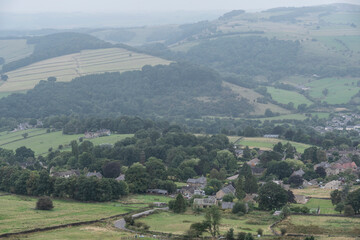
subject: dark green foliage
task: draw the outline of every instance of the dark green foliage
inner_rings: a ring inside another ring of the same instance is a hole
[[[245,191],[244,190],[244,176],[243,178],[240,174],[235,183],[235,187],[236,191],[235,193],[236,197],[240,200],[244,198],[246,195]]]
[[[23,162],[28,158],[34,158],[34,151],[33,151],[29,148],[27,148],[24,146],[21,147],[16,149],[15,151],[16,153],[15,152],[15,156],[17,160],[17,161],[22,162]]]
[[[51,201],[50,197],[44,196],[46,197],[40,197],[37,202],[36,205],[36,209],[39,210],[50,210],[54,208],[52,200]]]
[[[259,208],[266,210],[278,209],[286,204],[288,200],[287,191],[285,190],[280,186],[275,183],[271,182],[268,182],[259,189],[259,201],[258,199],[259,204]]]
[[[358,189],[354,191],[349,193],[347,197],[346,203],[352,206],[353,209],[356,214],[359,214],[360,212],[360,189]]]
[[[233,207],[232,212],[232,213],[237,214],[241,212],[241,213],[245,214],[247,213],[247,209],[245,203],[241,202],[236,202]]]
[[[237,240],[245,240],[246,236],[246,233],[244,232],[239,232],[237,236]]]
[[[183,194],[178,194],[174,203],[174,205],[172,209],[175,213],[182,213],[186,211],[186,206],[187,208],[186,204],[187,205],[185,200],[183,196],[181,195]]]
[[[269,162],[274,161],[280,161],[282,159],[282,155],[276,152],[272,151],[265,151],[265,152],[261,154],[259,158],[261,162],[261,164],[265,167],[267,167]]]
[[[309,236],[305,237],[305,239],[303,240],[315,240],[314,236]]]
[[[189,234],[191,238],[198,237],[202,235],[208,228],[208,224],[204,222],[197,222],[199,223],[195,223],[191,224],[190,229],[188,233],[188,236]]]
[[[320,166],[316,168],[315,173],[321,178],[325,178],[326,176],[326,172],[324,168]]]
[[[269,163],[268,166],[266,173],[267,175],[271,175],[271,174],[275,175],[280,179],[282,179],[288,177],[292,174],[292,170],[290,165],[286,162],[282,161],[279,162],[273,161]]]
[[[222,218],[220,209],[216,206],[212,206],[208,208],[207,207],[205,215],[205,219],[204,223],[208,226],[208,230],[210,234],[214,237],[219,235],[219,226]]]
[[[289,190],[291,189],[287,190],[287,195],[289,204],[290,203],[296,203],[295,196],[291,190]]]
[[[119,162],[113,161],[114,162],[110,162],[103,166],[103,173],[104,177],[111,178],[115,178],[119,176],[121,171],[121,167]]]
[[[230,228],[228,232],[226,234],[225,239],[228,240],[235,240],[234,233],[234,229],[232,228]]]
[[[334,210],[340,212],[340,214],[341,214],[345,207],[344,203],[342,202],[341,202],[336,205]]]
[[[144,66],[141,71],[134,71],[122,73],[108,73],[84,76],[67,83],[42,81],[32,90],[24,94],[16,94],[0,100],[0,111],[4,117],[26,117],[37,118],[61,114],[68,115],[76,113],[82,116],[86,115],[101,116],[119,115],[166,116],[187,116],[218,115],[235,116],[250,111],[254,108],[244,99],[238,99],[221,85],[222,80],[219,75],[211,70],[188,65],[174,63],[169,66],[159,65],[154,67]],[[210,104],[198,100],[197,97],[208,97],[216,100]],[[76,123],[72,123],[72,128],[66,126],[66,133],[76,130]]]
[[[3,81],[7,81],[8,79],[8,75],[2,74],[1,73],[0,79]]]
[[[207,195],[211,195],[215,193],[220,190],[222,186],[222,182],[216,179],[210,179],[212,180],[208,181],[207,185],[204,190]]]
[[[36,37],[30,38],[27,41],[28,44],[35,44],[34,52],[29,56],[22,59],[7,63],[3,67],[3,71],[6,72],[14,70],[18,68],[23,67],[32,63],[46,59],[64,55],[79,52],[85,49],[95,49],[111,47],[112,45],[96,38],[90,35],[79,33],[74,33],[58,33],[45,36]]]
[[[294,188],[296,188],[302,185],[303,183],[303,178],[301,176],[297,175],[292,175],[294,176],[290,176],[288,181],[290,185]]]
[[[336,205],[342,201],[342,196],[341,191],[336,189],[337,190],[335,190],[330,193],[331,201],[333,205]]]
[[[318,163],[322,162],[327,160],[325,152],[316,147],[312,147],[305,149],[305,150],[301,157],[301,160],[305,162],[306,161],[310,161],[315,164]]]
[[[282,236],[284,236],[286,234],[287,230],[286,228],[281,228],[280,231]]]
[[[261,236],[263,235],[263,229],[259,228],[257,231],[257,234]]]
[[[226,194],[222,199],[223,202],[233,202],[233,201],[235,197],[234,195],[230,194]]]
[[[351,216],[355,215],[355,212],[352,206],[350,205],[346,205],[344,208],[344,215],[347,216]]]
[[[157,178],[158,179],[166,180],[167,177],[165,165],[163,164],[162,160],[158,159],[154,157],[151,157],[146,163],[146,170],[149,175],[150,178],[153,179]]]
[[[135,163],[126,171],[125,175],[125,179],[128,184],[129,184],[129,188],[130,192],[135,193],[143,193],[147,190],[149,182],[149,176],[146,171],[146,168],[142,165],[138,163]]]

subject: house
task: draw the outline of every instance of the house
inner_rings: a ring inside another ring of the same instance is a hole
[[[95,138],[105,136],[109,136],[111,135],[111,131],[107,129],[101,129],[95,132],[85,132],[84,137],[87,139]]]
[[[191,198],[192,194],[193,196],[196,189],[194,187],[188,186],[184,186],[179,190],[179,194],[180,193],[184,196],[188,198]]]
[[[332,180],[334,181],[329,182],[326,184],[325,184],[324,188],[327,189],[336,190],[334,189],[339,189],[341,186],[342,182],[337,180]]]
[[[230,177],[227,178],[227,180],[233,181],[237,179],[239,175],[240,174],[235,174],[237,175],[234,175]]]
[[[207,181],[206,177],[202,176],[200,178],[194,179],[189,178],[187,181],[187,183],[188,185],[197,189],[204,189],[207,183]]]
[[[117,181],[125,181],[125,174],[121,174],[116,178],[114,179]]]
[[[257,158],[255,158],[251,160],[246,163],[251,167],[254,167],[260,163],[260,160]]]
[[[301,169],[297,171],[295,171],[290,175],[293,176],[300,176],[301,177],[306,173]]]
[[[87,177],[93,177],[94,176],[98,178],[99,179],[101,179],[103,177],[101,173],[99,172],[95,172],[97,171],[93,172],[88,172],[86,176]]]
[[[286,190],[290,190],[290,185],[288,184],[284,184],[283,181],[279,180],[273,180],[273,182],[279,185],[284,189]]]
[[[210,198],[195,198],[193,204],[193,206],[202,208],[206,208],[212,206],[217,205],[217,201],[216,198],[212,197],[208,197]]]
[[[159,189],[147,189],[147,190],[146,192],[150,194],[166,195],[168,195],[168,191],[167,190]]]
[[[194,191],[194,195],[198,195],[205,196],[206,195],[204,190],[197,189],[195,190]]]
[[[247,203],[247,202],[251,202],[255,203],[256,202],[255,199],[256,198],[258,197],[258,194],[246,194],[245,198],[242,200]]]
[[[243,156],[243,150],[241,149],[236,149],[235,151],[236,157],[240,158],[241,157]]]
[[[325,170],[330,167],[330,164],[327,162],[321,162],[321,163],[314,165],[314,170],[315,170],[319,167],[321,167],[325,169]]]
[[[235,195],[236,190],[235,189],[231,184],[229,185],[225,187],[224,187],[216,193],[216,198],[218,199],[222,199],[225,195],[230,194]]]
[[[297,204],[306,204],[308,200],[304,195],[293,195],[295,196],[295,200]]]
[[[233,209],[233,208],[235,204],[234,202],[222,202],[221,207],[223,209]]]
[[[266,168],[255,167],[251,167],[252,173],[252,174],[256,176],[260,176],[264,173],[265,169]]]
[[[58,177],[63,178],[68,178],[72,176],[80,176],[80,171],[78,170],[68,170],[70,171],[57,172],[51,173],[50,176]]]

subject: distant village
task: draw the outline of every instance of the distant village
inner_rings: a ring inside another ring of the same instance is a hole
[[[359,133],[360,133],[360,114],[357,114],[354,113],[350,114],[344,114],[335,116],[330,120],[326,122],[325,126],[317,126],[313,129],[321,133],[330,132],[335,130],[340,131],[355,131]]]

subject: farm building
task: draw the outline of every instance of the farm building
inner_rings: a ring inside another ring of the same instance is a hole
[[[200,178],[194,179],[189,178],[187,181],[187,184],[191,187],[193,187],[197,189],[201,189],[205,188],[206,184],[207,184],[207,180],[206,177],[202,176]]]
[[[195,198],[193,204],[195,207],[206,208],[212,206],[217,205],[217,201],[216,198],[212,197],[208,197],[210,198],[205,198],[203,199],[199,198]]]

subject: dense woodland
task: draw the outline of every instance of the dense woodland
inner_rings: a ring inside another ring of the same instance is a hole
[[[23,118],[27,117],[38,118],[62,114],[68,115],[73,113],[83,115],[108,116],[126,115],[151,116],[172,116],[199,117],[205,115],[217,115],[238,116],[252,110],[252,106],[244,99],[237,99],[235,95],[221,86],[221,77],[216,73],[208,69],[186,64],[172,64],[168,66],[144,66],[141,71],[136,71],[121,73],[109,73],[79,77],[68,83],[60,82],[42,81],[33,89],[24,94],[15,94],[0,100],[0,109],[3,117]]]

